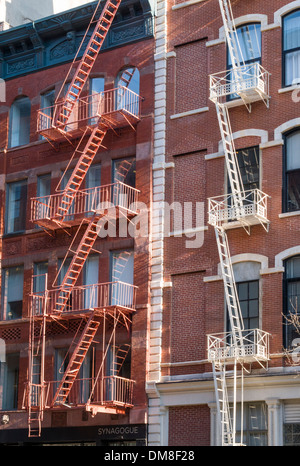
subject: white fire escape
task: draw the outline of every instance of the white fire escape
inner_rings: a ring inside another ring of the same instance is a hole
[[[240,97],[250,113],[252,102],[263,101],[268,108],[269,94],[269,75],[259,63],[245,64],[243,58],[233,17],[231,5],[229,0],[218,0],[223,21],[227,45],[233,69],[210,76],[210,100],[215,103],[223,145],[227,170],[231,191],[229,195],[215,197],[209,199],[209,224],[213,226],[215,230],[230,327],[228,332],[208,335],[208,359],[212,363],[214,378],[220,436],[222,446],[233,445],[243,445],[242,432],[241,438],[237,438],[237,402],[240,401],[241,425],[241,430],[243,425],[243,380],[246,367],[249,363],[257,362],[264,367],[269,359],[269,334],[259,329],[245,329],[232,267],[227,236],[227,229],[243,227],[249,235],[251,226],[261,224],[267,231],[269,223],[267,216],[267,203],[268,195],[257,189],[245,192],[239,168],[230,122],[227,102],[228,96],[233,95]],[[248,47],[252,47],[250,34],[248,33]]]

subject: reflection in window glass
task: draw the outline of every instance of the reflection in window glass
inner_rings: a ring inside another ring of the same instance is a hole
[[[23,276],[24,274],[22,265],[21,266],[13,267],[4,269],[3,274],[3,290],[2,299],[3,319],[6,320],[18,319],[22,317],[23,291]]]
[[[283,18],[283,56],[284,78],[284,85],[287,86],[295,84],[300,82],[300,9],[290,14]]]
[[[295,131],[289,135],[285,139],[285,170],[283,183],[284,185],[283,208],[284,212],[288,212],[300,210],[300,141],[300,131]]]
[[[12,105],[10,111],[9,136],[9,147],[15,147],[21,145],[28,144],[30,141],[30,127],[31,105],[29,97],[21,97],[16,99]]]
[[[7,184],[6,195],[6,220],[5,233],[11,233],[25,230],[26,224],[26,215],[27,193],[27,180],[19,181]]]

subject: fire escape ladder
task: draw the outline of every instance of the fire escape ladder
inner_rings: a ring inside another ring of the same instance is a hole
[[[127,69],[124,69],[119,80],[120,84],[122,82],[124,83],[122,84],[124,87],[128,87],[130,83],[134,73],[135,69],[133,68],[131,72],[130,69],[126,68]]]
[[[107,131],[107,127],[101,123],[94,128],[90,136],[68,181],[64,189],[62,198],[55,214],[55,220],[62,222],[66,215],[87,173],[89,168],[93,161],[95,156],[101,145]],[[75,152],[75,153],[79,151],[80,142]]]
[[[46,310],[46,299],[45,299],[42,311],[43,311],[42,317],[38,320],[35,315],[35,309],[31,306],[29,337],[29,357],[27,397],[28,421],[28,437],[39,437],[41,433],[41,426],[43,418],[45,403],[44,359],[45,355],[45,343],[46,321],[45,308]]]
[[[223,228],[216,227],[215,230],[218,249],[224,286],[226,302],[233,336],[234,345],[238,347],[243,347],[243,321],[241,313],[239,301],[236,288],[230,256],[228,241],[226,232]]]
[[[123,251],[123,252],[119,254],[113,264],[112,277],[112,281],[117,281],[121,280],[121,277],[125,269],[128,262],[128,260],[131,255],[132,254],[128,251]]]
[[[124,344],[114,348],[114,354],[115,354],[113,367],[112,371],[112,375],[117,376],[120,372],[126,358],[130,350],[131,346],[128,344]]]
[[[69,300],[72,290],[75,285],[79,275],[83,268],[87,258],[98,236],[98,223],[103,213],[96,213],[91,218],[88,224],[80,242],[74,254],[70,264],[61,284],[60,289],[55,306],[54,312],[59,314],[63,312]]]
[[[219,0],[219,2],[225,33],[225,35],[228,47],[228,51],[231,58],[231,62],[235,73],[238,73],[237,69],[243,64],[243,59],[241,50],[238,38],[233,15],[231,5],[229,0]]]
[[[62,404],[66,403],[69,394],[73,386],[75,380],[79,372],[86,355],[93,341],[101,321],[95,317],[95,312],[92,312],[81,335],[80,339],[76,346],[70,359],[69,363],[65,372],[60,382],[52,401],[51,408],[56,404]]]
[[[226,363],[213,363],[213,371],[214,377],[215,391],[217,394],[216,401],[217,399],[217,411],[219,418],[219,425],[221,428],[222,445],[233,445],[233,427],[230,406],[228,395],[227,383],[226,376]]]
[[[233,138],[229,116],[228,112],[228,108],[223,104],[217,103],[216,107],[218,119],[222,141],[225,153],[225,158],[229,180],[232,192],[234,203],[237,210],[237,216],[241,215],[241,211],[243,210],[243,201],[244,193],[243,184],[237,160],[237,157]]]
[[[88,43],[81,59],[62,103],[57,100],[56,113],[54,120],[54,126],[60,128],[61,130],[65,130],[69,119],[83,89],[101,49],[110,27],[119,7],[121,0],[107,0],[98,20],[95,20],[96,13],[100,5],[100,0],[97,6],[88,28],[87,32],[93,27],[94,21],[96,23]]]

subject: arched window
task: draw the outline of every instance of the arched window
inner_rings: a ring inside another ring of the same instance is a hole
[[[121,70],[118,74],[115,85],[116,89],[116,108],[120,109],[124,108],[131,113],[136,114],[138,113],[139,97],[138,99],[140,84],[140,75],[139,70],[135,67],[128,67]],[[131,92],[126,91],[124,88],[128,88]]]
[[[299,343],[299,338],[300,298],[300,255],[287,259],[284,263],[285,270],[284,275],[284,288],[283,292],[284,296],[284,313],[285,319],[283,323],[284,335],[284,344],[287,349],[295,345],[295,343]]]
[[[140,74],[138,68],[134,67],[128,67],[123,69],[118,73],[118,75],[116,81],[116,87],[122,86],[126,87],[132,91],[139,95],[140,81]]]
[[[291,132],[285,135],[284,154],[283,160],[284,160],[283,172],[284,176],[283,183],[283,212],[290,212],[300,210],[300,129]]]
[[[13,103],[10,110],[9,137],[9,147],[14,147],[30,143],[30,126],[31,106],[30,99],[24,96],[16,99]]]
[[[283,86],[289,86],[300,82],[300,10],[297,10],[283,17]]]

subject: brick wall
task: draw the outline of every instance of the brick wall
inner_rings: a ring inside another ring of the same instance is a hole
[[[210,417],[209,408],[206,406],[197,405],[187,406],[169,407],[169,446],[177,446],[175,447],[183,446],[187,447],[192,446],[209,446],[210,438]]]

